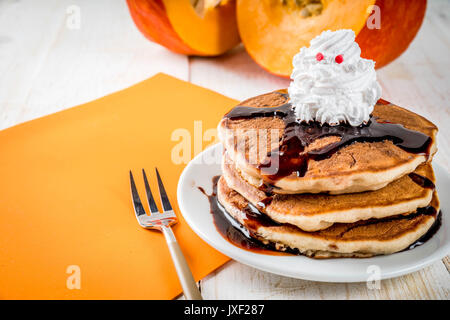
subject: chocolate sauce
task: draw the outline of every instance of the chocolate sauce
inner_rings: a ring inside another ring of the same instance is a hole
[[[273,189],[277,188],[277,187],[271,184],[261,184],[258,188],[259,190],[264,192],[267,197],[270,197],[274,195]]]
[[[429,179],[428,178],[413,172],[409,174],[409,177],[417,184],[423,188],[431,189],[434,190],[435,188],[435,184]]]
[[[263,210],[272,202],[273,198],[273,196],[267,196],[267,197],[263,199],[257,203],[258,208],[262,209]]]
[[[262,183],[261,186],[258,187],[258,189],[264,192],[266,196],[267,197],[263,199],[257,203],[257,207],[263,210],[272,202],[274,194],[273,189],[278,188],[274,186],[274,185],[266,183]]]
[[[233,218],[223,207],[219,202],[217,198],[217,183],[220,177],[216,175],[213,179],[213,191],[211,195],[208,195],[202,187],[197,188],[208,198],[210,206],[210,211],[213,217],[213,220],[217,230],[222,236],[225,239],[237,247],[247,250],[260,253],[275,255],[281,253],[274,248],[274,245],[270,244],[265,244],[252,237],[252,231],[245,227]],[[279,225],[262,213],[255,207],[249,204],[245,209],[247,222],[249,226],[263,225],[267,226],[272,225]],[[293,249],[290,253],[294,253]]]
[[[438,214],[436,210],[433,206],[429,205],[428,206],[416,209],[416,212],[412,214],[403,217],[405,217],[411,219],[419,215],[431,215],[435,217]]]
[[[372,115],[367,124],[356,127],[346,124],[340,124],[335,126],[323,125],[317,122],[303,123],[296,121],[295,114],[290,103],[286,103],[280,106],[263,108],[242,106],[237,106],[224,116],[231,120],[236,120],[266,117],[276,117],[284,120],[285,128],[280,143],[279,149],[271,152],[267,156],[266,160],[259,164],[258,168],[265,180],[276,181],[293,173],[300,177],[304,176],[308,169],[308,163],[310,159],[318,161],[327,159],[342,148],[356,142],[377,142],[387,140],[391,141],[400,148],[411,153],[428,155],[432,139],[428,136],[420,132],[408,129],[401,125],[384,121],[379,121]],[[322,148],[304,152],[305,148],[318,139],[333,136],[341,138],[338,142],[332,143]],[[382,99],[379,103],[386,104]]]
[[[393,221],[406,220],[410,220],[415,218],[421,215],[430,215],[435,217],[436,219],[437,215],[437,211],[436,210],[433,206],[429,205],[428,206],[416,209],[416,212],[412,213],[408,215],[404,215],[400,214],[388,217],[378,219],[372,218],[371,218],[367,220],[356,222],[355,226],[351,227],[344,232],[348,232],[354,228],[359,227],[359,223],[366,225],[371,225],[376,224],[382,222]],[[431,238],[432,235],[428,236]],[[437,231],[436,229],[434,232]]]
[[[427,241],[432,238],[435,233],[439,230],[442,224],[442,213],[440,210],[433,224],[430,228],[426,233],[407,248],[403,251],[414,249],[414,248],[424,244]]]
[[[248,204],[244,211],[246,215],[246,227],[234,219],[219,202],[217,196],[217,184],[220,176],[215,176],[212,181],[213,187],[212,195],[208,195],[202,187],[197,187],[208,199],[213,220],[217,230],[222,236],[225,239],[237,247],[250,251],[267,254],[300,254],[298,250],[288,249],[282,253],[276,250],[275,245],[271,243],[265,244],[254,238],[254,234],[252,230],[256,230],[258,226],[278,226],[282,225],[272,220],[266,215],[258,210],[255,206]],[[435,221],[428,231],[420,238],[403,251],[410,250],[425,243],[438,231],[441,225],[442,212],[437,213],[435,208],[429,204],[429,206],[417,209],[415,213],[406,216],[401,215],[380,219],[372,219],[364,221],[365,225],[384,221],[388,221],[406,219],[412,219],[420,215],[431,215],[436,217]]]

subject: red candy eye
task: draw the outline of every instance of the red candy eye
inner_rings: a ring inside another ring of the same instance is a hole
[[[317,61],[320,61],[324,59],[324,58],[323,54],[319,52],[320,53],[317,53],[316,57]]]
[[[335,62],[339,64],[341,64],[344,60],[343,56],[341,55],[337,55],[335,58]]]

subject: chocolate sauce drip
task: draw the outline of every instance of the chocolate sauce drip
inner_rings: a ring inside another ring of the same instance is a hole
[[[358,227],[362,224],[366,225],[371,225],[376,224],[382,222],[390,221],[409,220],[413,219],[421,215],[430,215],[436,217],[437,213],[435,208],[433,206],[429,205],[428,206],[416,209],[416,212],[412,213],[408,215],[402,215],[402,214],[378,219],[372,218],[365,220],[361,220],[357,222],[356,223],[353,227],[351,227],[345,231],[346,233],[353,229]]]
[[[258,207],[259,208],[263,210],[272,202],[273,198],[273,196],[268,196],[257,203]]]
[[[428,178],[413,172],[409,174],[409,177],[417,184],[423,188],[426,188],[434,190],[435,188],[435,184],[429,179]]]
[[[261,200],[257,203],[257,207],[262,210],[263,210],[272,202],[274,194],[273,189],[276,188],[276,187],[270,184],[263,183],[262,185],[258,187],[258,189],[264,192],[266,196],[267,197]]]
[[[430,228],[426,233],[407,248],[403,251],[414,249],[414,248],[424,244],[427,241],[432,238],[435,233],[439,230],[442,224],[442,213],[440,210],[433,224]]]
[[[420,132],[408,129],[401,125],[388,122],[378,121],[373,115],[367,124],[356,127],[345,124],[340,124],[335,126],[323,125],[317,122],[303,123],[296,121],[295,114],[289,102],[280,106],[264,108],[237,106],[224,116],[231,120],[236,120],[266,117],[277,117],[285,121],[285,130],[280,142],[279,149],[269,153],[266,159],[258,167],[262,176],[271,181],[276,181],[293,173],[302,178],[306,174],[308,167],[308,161],[312,159],[318,161],[327,159],[342,148],[356,142],[377,142],[387,140],[391,141],[400,148],[411,153],[428,155],[432,139],[428,136]],[[305,148],[316,140],[331,136],[339,137],[340,141],[328,145],[322,148],[305,152]],[[383,99],[380,103],[387,103]]]
[[[264,192],[267,197],[270,197],[274,195],[273,189],[278,188],[271,184],[261,184],[258,188],[259,190]]]
[[[217,230],[222,236],[225,239],[234,245],[240,248],[251,251],[268,254],[277,254],[278,252],[272,243],[264,244],[253,237],[253,233],[250,229],[245,227],[233,218],[223,207],[219,202],[217,196],[217,184],[220,176],[215,176],[212,181],[213,183],[213,191],[211,195],[208,195],[202,187],[197,187],[208,199],[210,206],[210,211],[213,217],[213,220]],[[244,210],[246,213],[246,217],[249,227],[253,226],[262,225],[269,226],[278,224],[262,213],[255,207],[249,204]],[[294,254],[298,254],[298,251],[294,250],[288,250],[287,252]]]
[[[257,226],[278,226],[283,225],[274,221],[269,217],[250,204],[244,209],[246,216],[246,223],[248,227],[243,226],[231,216],[219,202],[217,196],[217,184],[220,176],[215,176],[212,181],[213,187],[213,193],[209,196],[202,187],[197,187],[208,199],[213,220],[217,230],[225,239],[234,245],[243,249],[266,254],[275,254],[276,249],[274,244],[271,243],[265,244],[254,238],[254,234],[252,230],[256,230]],[[400,215],[382,219],[374,219],[366,220],[364,224],[371,223],[376,223],[384,221],[388,221],[406,219],[412,219],[420,215],[431,215],[436,217],[435,221],[428,231],[420,238],[403,251],[409,250],[421,245],[433,237],[433,236],[439,229],[441,225],[442,212],[437,213],[435,208],[431,206],[417,209],[415,213],[406,216]],[[301,253],[297,250],[287,248],[287,250],[282,252],[299,255]]]
[[[417,209],[416,212],[407,216],[406,217],[411,219],[419,215],[431,215],[436,217],[437,213],[436,209],[433,206],[429,205],[428,206],[420,208]]]
[[[241,106],[239,105],[235,107],[224,116],[227,118],[233,120],[239,120],[252,118],[269,117],[279,117],[283,119],[288,117],[292,112],[291,103],[287,103],[280,106],[272,107],[267,107],[261,108],[255,107]]]

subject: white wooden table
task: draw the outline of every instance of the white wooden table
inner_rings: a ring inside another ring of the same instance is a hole
[[[255,64],[241,47],[219,58],[191,58],[171,53],[164,48],[147,41],[134,26],[124,0],[45,0],[41,1],[25,0],[0,0],[0,129],[86,102],[108,94],[148,78],[158,72],[163,72],[211,89],[236,99],[242,99],[289,85],[287,80],[270,75]],[[450,72],[450,0],[429,0],[425,21],[417,37],[407,51],[391,65],[379,70],[378,75],[383,88],[383,97],[419,113],[432,120],[440,129],[438,140],[439,151],[435,161],[450,169]],[[450,299],[450,259],[448,257],[422,270],[406,276],[381,282],[381,289],[368,289],[365,283],[351,284],[322,283],[292,279],[259,271],[236,262],[230,262],[204,279],[200,283],[203,296],[208,299]]]

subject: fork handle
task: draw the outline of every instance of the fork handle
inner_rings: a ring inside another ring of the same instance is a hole
[[[168,245],[171,256],[185,296],[189,300],[202,300],[202,297],[191,272],[188,265],[186,260],[176,239],[170,226],[162,226],[162,230]]]

